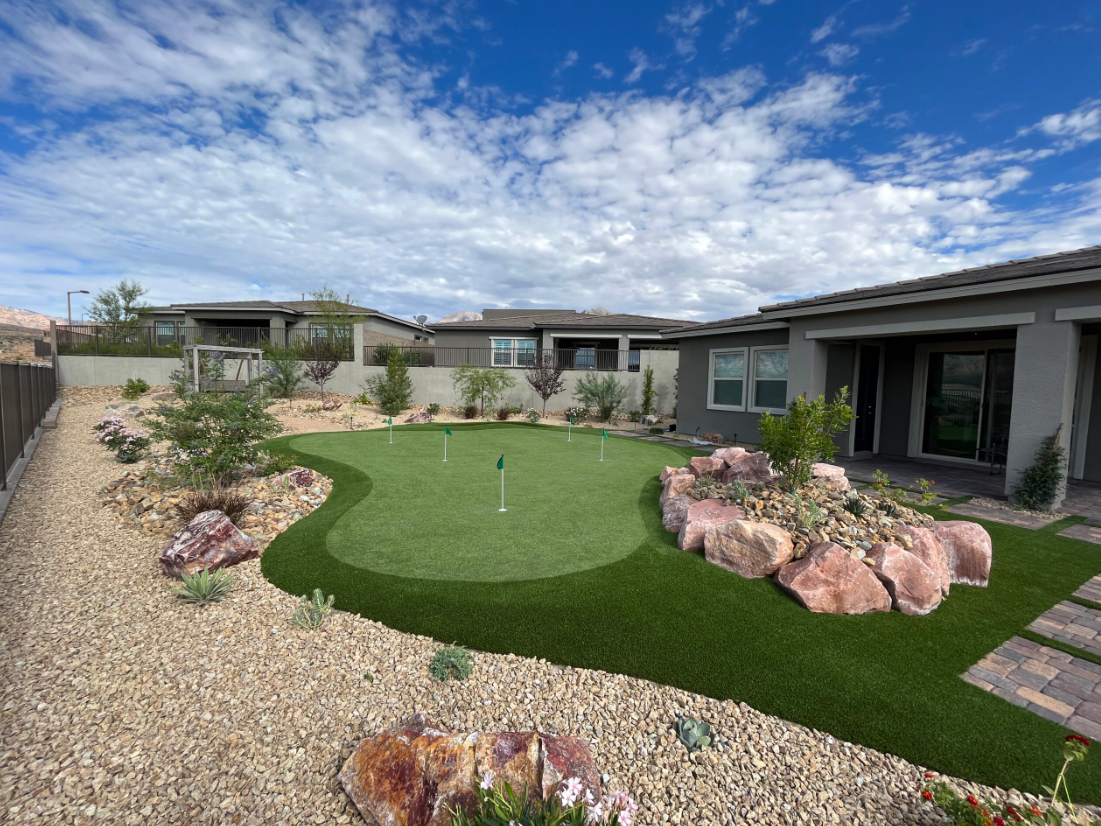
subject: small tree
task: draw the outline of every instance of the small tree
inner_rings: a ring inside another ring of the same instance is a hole
[[[359,311],[349,293],[343,297],[334,289],[325,284],[321,289],[311,292],[311,297],[316,303],[317,310],[320,315],[320,321],[315,324],[315,331],[319,324],[326,332],[326,336],[341,352],[350,352],[352,348],[353,326],[365,320],[367,316]]]
[[[650,415],[655,413],[657,393],[654,387],[654,373],[651,366],[646,366],[644,373],[642,395],[642,402],[641,413],[644,415]]]
[[[546,414],[546,405],[549,398],[562,391],[565,383],[562,377],[564,370],[564,366],[556,363],[555,357],[550,353],[544,353],[540,362],[537,366],[526,369],[524,374],[527,381],[543,401],[543,413]]]
[[[1066,463],[1066,451],[1059,443],[1060,429],[1053,435],[1045,438],[1037,452],[1032,465],[1024,471],[1012,492],[1013,502],[1026,508],[1040,510],[1048,509],[1054,501],[1063,482]]]
[[[506,389],[516,386],[516,379],[501,367],[480,369],[464,363],[451,371],[452,382],[460,398],[467,404],[480,403],[480,414],[484,415],[487,406],[494,407]]]
[[[757,427],[761,437],[758,447],[768,455],[774,469],[782,474],[782,486],[789,491],[799,490],[810,483],[815,462],[832,460],[837,450],[832,437],[847,428],[853,417],[852,408],[847,404],[848,387],[839,389],[832,403],[826,403],[823,395],[809,403],[804,396],[796,397],[788,406],[788,413],[783,416],[773,416],[767,413],[762,414]]]
[[[303,379],[302,362],[295,349],[269,345],[264,351],[269,363],[267,375],[263,377],[266,385],[274,396],[287,399],[289,404]]]
[[[123,279],[114,287],[102,290],[95,296],[88,310],[89,319],[99,325],[106,327],[108,336],[114,341],[125,341],[129,335],[142,325],[143,319],[148,315],[148,305],[140,300],[149,290],[136,281],[130,281]]]
[[[614,375],[608,374],[600,377],[592,373],[587,373],[578,381],[574,396],[584,407],[595,412],[601,421],[607,422],[621,409],[629,391],[627,385],[618,381]]]
[[[413,385],[405,361],[396,347],[389,352],[385,373],[371,377],[364,384],[367,393],[374,398],[379,408],[389,416],[397,415],[412,404]]]
[[[331,342],[320,340],[315,342],[311,353],[305,360],[305,373],[309,379],[320,386],[323,401],[324,399],[324,385],[334,374],[340,363],[340,351],[337,345]]]

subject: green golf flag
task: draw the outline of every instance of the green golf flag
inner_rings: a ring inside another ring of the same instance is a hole
[[[504,456],[502,453],[502,455],[498,461],[497,466],[496,464],[497,469],[502,470],[504,469]]]
[[[571,425],[576,424],[575,418],[573,416],[569,416],[569,421]]]
[[[607,439],[608,435],[606,429],[602,429],[602,438]]]
[[[445,435],[449,435],[447,436],[453,435],[449,429],[449,427],[445,426]]]
[[[389,417],[386,423],[389,425],[392,425],[392,417]]]

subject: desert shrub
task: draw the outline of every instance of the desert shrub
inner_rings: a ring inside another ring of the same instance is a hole
[[[654,387],[654,372],[652,366],[647,366],[644,372],[642,394],[642,415],[652,415],[656,412],[657,393]]]
[[[190,604],[203,605],[209,603],[222,601],[228,594],[232,587],[232,576],[224,569],[220,569],[210,572],[209,568],[204,568],[193,575],[183,574],[183,587],[172,592],[182,601]]]
[[[292,455],[285,453],[270,453],[265,451],[261,453],[258,463],[258,475],[265,476],[276,474],[284,473],[297,465]]]
[[[441,409],[441,405],[437,403],[433,402],[428,405],[426,409],[429,414],[434,417],[440,413]]]
[[[473,663],[470,654],[464,649],[455,645],[450,645],[439,648],[428,665],[429,674],[437,681],[464,680],[470,675],[473,669]]]
[[[303,379],[303,365],[298,353],[294,348],[286,348],[270,345],[265,350],[265,356],[269,363],[263,380],[267,390],[273,396],[290,400],[298,389]]]
[[[214,510],[223,512],[234,525],[239,525],[242,518],[246,513],[251,502],[248,497],[232,489],[215,486],[209,489],[199,489],[185,495],[176,506],[176,510],[185,522],[189,522],[201,513]]]
[[[847,403],[848,387],[842,387],[837,393],[833,401],[828,404],[823,396],[809,402],[802,396],[795,398],[788,406],[787,415],[775,416],[765,413],[761,415],[758,425],[760,436],[759,448],[767,454],[774,469],[782,474],[782,486],[790,491],[800,489],[811,482],[813,465],[818,461],[831,461],[838,449],[832,437],[847,428],[853,416],[851,408]]]
[[[132,400],[136,399],[149,390],[149,384],[143,379],[128,378],[121,394],[127,399]]]
[[[480,413],[485,411],[487,407],[492,407],[499,402],[506,389],[515,386],[516,380],[508,371],[501,367],[483,369],[467,365],[461,365],[451,370],[451,376],[454,387],[460,398],[467,404],[480,403]]]
[[[541,419],[543,414],[536,408],[530,408],[525,411],[524,415],[528,418],[530,422],[537,423]]]
[[[386,366],[386,373],[370,377],[364,384],[366,392],[372,396],[380,410],[390,416],[398,415],[412,404],[413,387],[406,363],[396,348],[392,348]]]
[[[608,422],[619,411],[629,392],[628,387],[613,375],[607,374],[601,377],[595,374],[584,374],[576,385],[574,396],[586,409],[594,410],[601,421]]]
[[[658,426],[654,426],[649,428],[648,433],[651,435],[662,435],[664,432],[663,428]]]
[[[470,404],[464,407],[462,412],[465,419],[476,419],[479,414],[478,405]]]
[[[1066,451],[1058,442],[1059,430],[1053,435],[1045,438],[1036,454],[1032,465],[1024,471],[1013,491],[1013,499],[1015,503],[1028,509],[1042,510],[1050,508],[1063,482],[1066,463]]]
[[[337,343],[319,339],[315,341],[306,353],[304,359],[306,376],[319,387],[324,400],[324,383],[329,380],[339,367],[342,351]]]
[[[508,782],[495,783],[495,774],[486,771],[474,788],[476,802],[469,814],[463,807],[456,807],[451,816],[451,826],[559,826],[632,826],[638,805],[624,792],[607,795],[600,800],[582,799],[584,788],[579,778],[568,777],[555,794],[544,800],[541,795],[530,795],[522,788],[518,794]]]
[[[195,393],[187,396],[180,405],[159,407],[150,418],[149,428],[155,439],[169,444],[178,470],[186,475],[206,477],[218,482],[244,466],[256,463],[261,455],[257,443],[280,432],[281,426],[274,416],[267,412],[259,400],[247,394],[225,394]]]
[[[511,412],[510,408],[506,406],[501,406],[496,412],[496,419],[499,421],[506,421],[509,419]]]
[[[97,433],[96,440],[110,450],[114,451],[118,460],[123,463],[134,463],[150,448],[151,441],[145,433],[130,427],[122,417],[116,416],[108,416],[100,420],[92,429]]]
[[[588,409],[583,406],[572,406],[574,407],[569,407],[563,412],[567,419],[571,418],[576,422],[580,422],[589,417],[590,414]]]
[[[641,411],[637,410],[632,410],[627,413],[627,418],[629,422],[636,423],[640,422],[643,415]]]
[[[292,615],[292,621],[300,627],[312,630],[320,628],[324,623],[330,611],[335,600],[335,595],[325,596],[320,589],[314,589],[312,597],[304,595],[300,597],[299,604]]]

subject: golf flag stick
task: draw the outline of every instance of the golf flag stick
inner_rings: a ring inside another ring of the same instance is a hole
[[[568,442],[572,441],[572,426],[575,422],[573,416],[570,415],[568,425]]]
[[[497,464],[497,468],[501,471],[501,506],[498,512],[506,512],[504,497],[505,496],[504,477],[504,455],[502,454]]]
[[[447,426],[445,426],[444,437],[444,443],[443,462],[447,462],[447,437],[452,434]]]
[[[601,450],[600,461],[603,462],[604,460],[604,441],[609,438],[606,430],[602,428],[601,443]]]
[[[389,426],[389,443],[393,445],[393,440],[392,435],[393,437],[392,429],[393,421],[392,416],[388,418],[387,423]]]

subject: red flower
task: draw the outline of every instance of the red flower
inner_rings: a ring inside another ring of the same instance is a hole
[[[969,795],[966,799],[969,804],[973,807],[978,806],[978,801],[973,795]]]
[[[931,772],[926,772],[924,775],[925,778],[931,778],[935,775]]]
[[[1034,805],[1030,806],[1030,810],[1033,815],[1037,817],[1042,817],[1043,815],[1039,808]]]
[[[1074,741],[1078,742],[1087,747],[1091,745],[1090,741],[1084,737],[1074,734],[1069,735],[1064,738],[1068,742]]]
[[[928,790],[924,790],[922,793],[922,797],[926,800],[932,800],[933,796],[932,792]]]
[[[1006,805],[1006,811],[1018,822],[1023,822],[1023,819],[1016,809],[1010,805]]]
[[[1006,826],[1005,820],[1000,817],[994,817],[993,823],[997,826]]]

